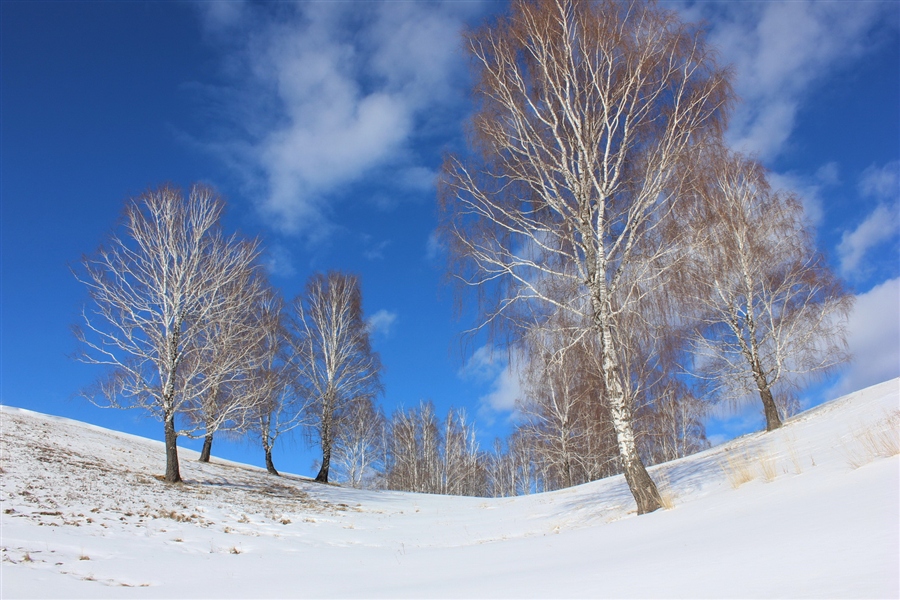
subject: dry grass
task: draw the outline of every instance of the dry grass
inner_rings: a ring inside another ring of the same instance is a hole
[[[900,454],[900,410],[895,410],[890,413],[886,413],[885,417],[867,428],[858,430],[853,434],[853,438],[849,444],[842,442],[850,466],[855,469],[871,462],[878,458],[888,457]]]
[[[726,456],[724,463],[719,464],[726,474],[733,489],[738,489],[741,485],[760,477],[766,482],[771,482],[777,478],[777,467],[775,459],[767,453],[762,453],[756,456],[752,456],[745,454]]]
[[[769,454],[762,454],[757,458],[757,462],[764,481],[769,482],[773,481],[777,476],[777,472],[775,460]]]
[[[750,461],[746,455],[740,455],[736,456],[728,455],[725,460],[725,463],[721,465],[723,470],[726,474],[733,489],[737,489],[742,485],[754,479],[754,476]]]
[[[788,451],[789,457],[793,465],[794,469],[793,468],[794,474],[800,475],[803,471],[801,462],[798,454],[792,440],[788,446]],[[814,461],[813,464],[814,467]]]
[[[657,489],[660,497],[662,508],[666,510],[672,510],[675,506],[675,495],[668,478],[664,473],[660,472],[655,476]]]

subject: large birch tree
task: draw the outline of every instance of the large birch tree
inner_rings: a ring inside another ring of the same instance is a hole
[[[649,2],[557,0],[514,1],[508,14],[466,35],[465,41],[475,65],[477,84],[474,91],[476,113],[472,122],[472,152],[466,156],[449,155],[442,173],[442,199],[448,241],[458,262],[454,267],[463,283],[480,288],[485,325],[505,319],[514,326],[542,320],[542,311],[569,311],[586,324],[580,336],[590,336],[599,353],[599,374],[616,433],[620,462],[640,514],[659,508],[660,496],[636,450],[632,407],[622,369],[620,322],[647,288],[652,288],[659,265],[678,244],[669,244],[670,218],[692,150],[721,132],[732,95],[728,71],[719,66],[699,27],[682,23],[675,14]]]
[[[258,243],[223,234],[219,222],[224,204],[211,189],[195,184],[186,199],[180,189],[166,185],[127,202],[120,229],[93,255],[84,257],[75,277],[87,286],[91,302],[83,311],[84,327],[74,328],[81,347],[77,357],[85,362],[109,367],[106,376],[84,394],[100,406],[142,409],[164,423],[166,457],[166,482],[181,482],[177,451],[177,437],[217,428],[243,409],[238,405],[221,406],[205,415],[184,413],[202,409],[202,398],[214,397],[224,378],[212,374],[206,358],[213,353],[212,345],[228,344],[226,337],[210,334],[211,326],[244,320],[243,310],[249,310],[227,292],[251,278],[258,252]],[[178,425],[176,415],[187,416]]]

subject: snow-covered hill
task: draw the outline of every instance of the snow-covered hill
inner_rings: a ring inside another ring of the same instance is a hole
[[[789,421],[781,431],[749,435],[703,453],[650,469],[674,506],[639,518],[622,476],[557,492],[509,499],[481,499],[363,491],[318,485],[295,476],[271,477],[261,469],[230,463],[198,464],[196,453],[181,450],[184,485],[170,486],[154,477],[164,471],[163,444],[72,421],[2,406],[0,597],[40,597],[698,597],[897,597],[900,592],[900,465],[897,452],[900,418],[900,380],[893,380],[830,402]]]

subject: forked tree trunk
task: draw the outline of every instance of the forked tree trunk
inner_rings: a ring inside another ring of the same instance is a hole
[[[280,476],[279,472],[275,469],[274,464],[272,460],[272,452],[271,448],[265,448],[265,460],[266,468],[268,473],[273,475]]]
[[[754,376],[763,406],[766,420],[766,431],[772,431],[781,427],[782,423],[771,391],[771,387],[757,361],[752,362]]]
[[[179,464],[177,450],[177,433],[175,428],[174,413],[165,417],[164,425],[165,429],[166,465],[165,481],[171,483],[178,483],[182,481],[180,474]]]
[[[323,458],[321,467],[315,479],[315,481],[322,483],[328,483],[329,470],[331,454],[331,443],[323,443]]]
[[[619,456],[628,486],[637,504],[637,511],[639,515],[649,513],[661,508],[662,502],[657,488],[643,463],[637,450],[632,422],[623,393],[617,398],[610,398],[612,420],[616,434]]]
[[[602,361],[603,379],[609,399],[611,417],[616,435],[619,456],[628,486],[636,502],[638,515],[649,513],[661,508],[662,502],[657,488],[645,467],[637,450],[636,441],[633,426],[633,415],[620,379],[609,325],[600,325]]]
[[[213,434],[209,434],[205,436],[204,442],[199,460],[199,462],[208,463],[210,459],[211,449],[212,444],[213,440]]]
[[[768,388],[758,390],[763,404],[766,421],[766,431],[772,431],[782,427],[782,422],[779,415],[777,407],[770,389]]]

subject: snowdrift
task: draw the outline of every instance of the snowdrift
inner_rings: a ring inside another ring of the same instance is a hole
[[[221,461],[199,465],[196,452],[181,450],[183,485],[171,486],[157,480],[165,468],[162,443],[15,408],[1,407],[0,594],[3,598],[411,597],[897,597],[900,592],[900,461],[897,454],[900,418],[900,378],[833,401],[791,419],[781,431],[745,436],[696,455],[650,469],[672,507],[639,518],[622,476],[552,493],[503,500],[362,491],[319,485],[297,476],[272,477],[262,469]]]

